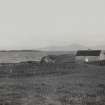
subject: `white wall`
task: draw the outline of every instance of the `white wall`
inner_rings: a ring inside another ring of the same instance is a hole
[[[102,51],[99,57],[100,60],[105,60],[105,51]]]
[[[98,56],[76,56],[76,61],[78,61],[85,62],[87,59],[88,63],[90,61],[98,61],[100,57]]]

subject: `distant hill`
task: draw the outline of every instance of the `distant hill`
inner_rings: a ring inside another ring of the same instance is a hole
[[[95,45],[97,46],[92,46],[92,49],[95,49],[98,50],[96,49],[101,50],[105,50],[105,45]]]
[[[79,44],[71,44],[73,45],[61,46],[51,46],[44,48],[40,49],[40,50],[51,51],[70,51],[83,50],[87,50],[89,48]]]

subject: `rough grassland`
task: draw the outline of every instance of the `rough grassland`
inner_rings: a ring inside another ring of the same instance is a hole
[[[101,67],[89,65],[79,64],[72,63],[63,65],[56,65],[52,64],[46,65],[42,65],[35,63],[30,62],[28,63],[8,64],[1,64],[0,67],[0,105],[105,105],[105,66]]]

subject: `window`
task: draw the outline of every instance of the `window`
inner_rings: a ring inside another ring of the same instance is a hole
[[[89,61],[88,58],[85,58],[85,62],[88,62]]]

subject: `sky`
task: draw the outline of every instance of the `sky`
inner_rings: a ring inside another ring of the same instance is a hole
[[[105,44],[105,0],[0,0],[0,49],[35,49],[44,47],[49,46],[58,46],[69,45],[74,43],[78,43],[84,45],[84,46],[91,45]]]

